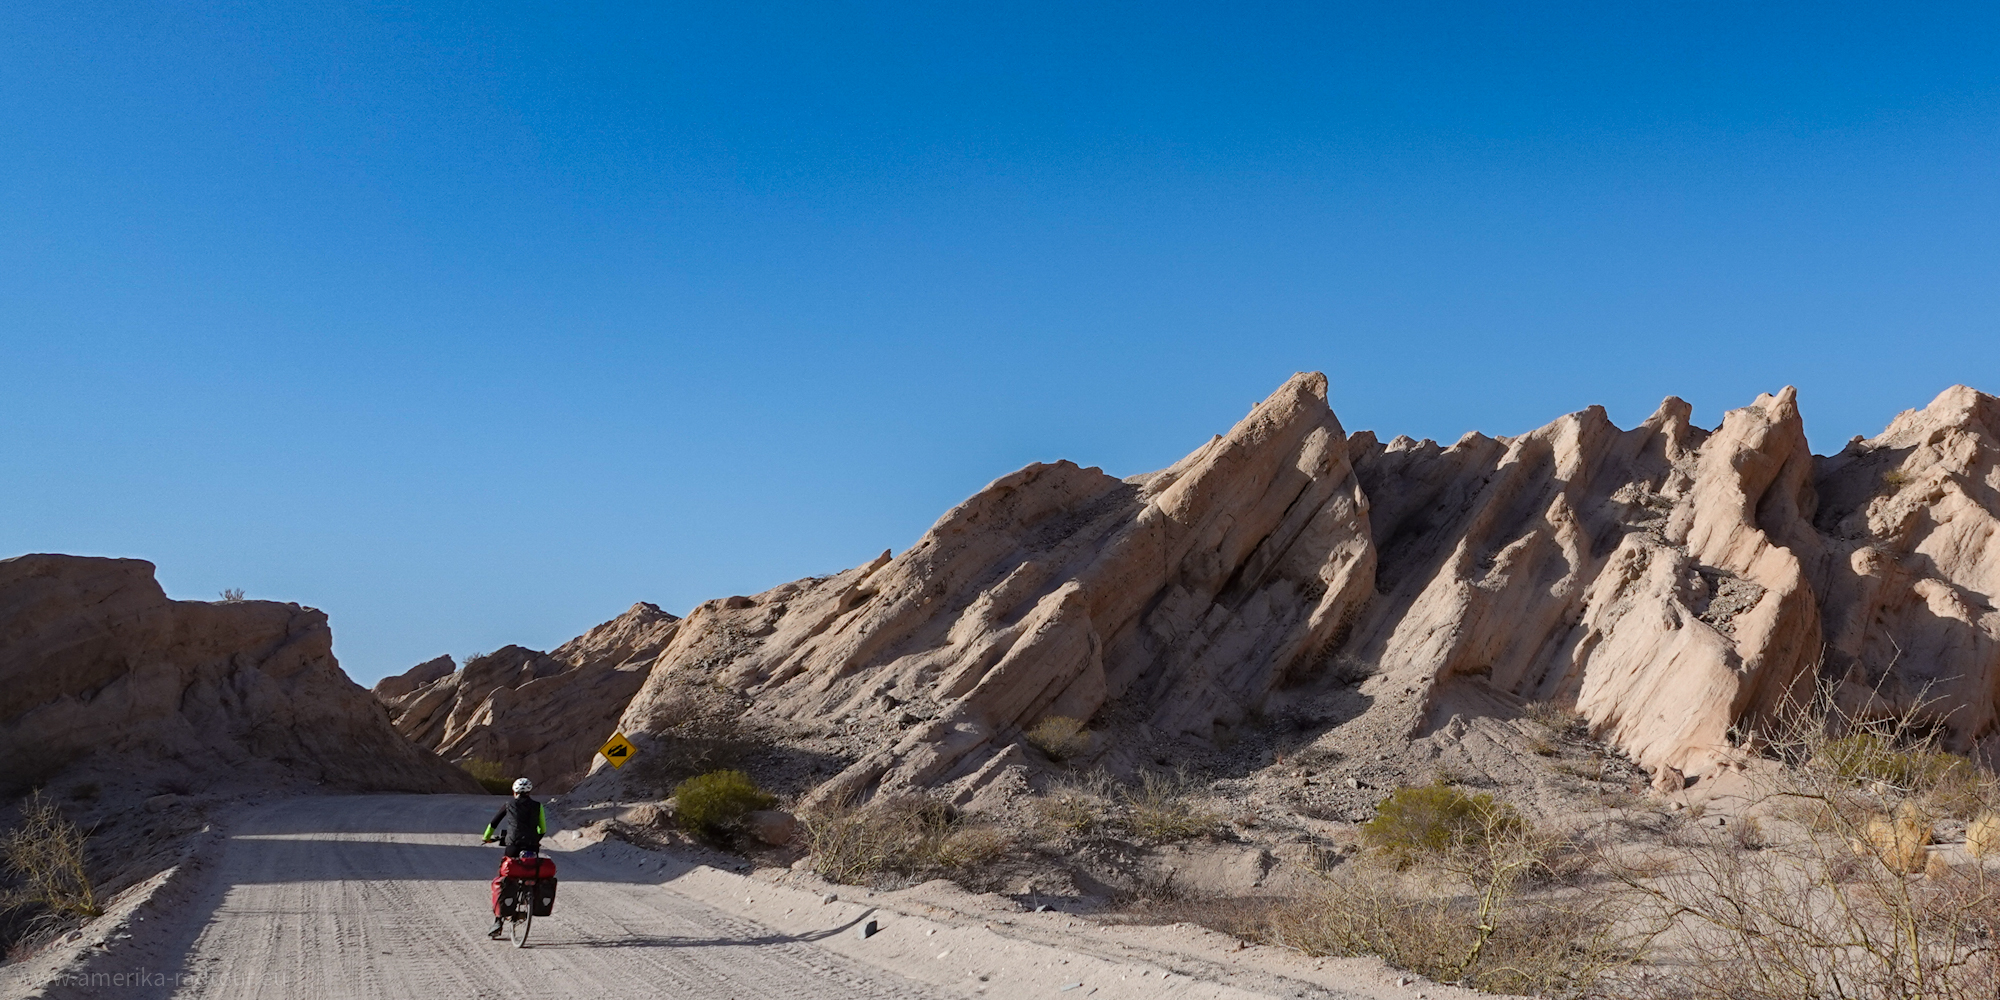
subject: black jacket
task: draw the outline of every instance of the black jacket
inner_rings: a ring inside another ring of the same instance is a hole
[[[505,824],[505,829],[499,835],[508,856],[515,856],[524,851],[539,851],[540,840],[546,832],[547,820],[544,806],[524,793],[516,795],[493,816],[484,834],[484,839],[495,839],[497,831]]]

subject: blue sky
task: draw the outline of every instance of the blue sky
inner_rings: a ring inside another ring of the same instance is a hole
[[[675,610],[903,549],[954,502],[1022,463],[1067,458],[1124,475],[1165,465],[1229,425],[1295,370],[1324,369],[1346,426],[1451,441],[1467,430],[1515,433],[1596,402],[1627,426],[1678,393],[1706,426],[1759,392],[1797,383],[1816,448],[1828,452],[1955,382],[2000,389],[2000,10],[1989,5],[1497,4],[968,5],[45,3],[0,6],[0,550],[147,557],[173,596],[205,599],[226,586],[328,610],[344,666],[363,683],[438,653],[553,645],[641,599]]]

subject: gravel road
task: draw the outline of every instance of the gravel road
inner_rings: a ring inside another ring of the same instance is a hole
[[[864,965],[814,945],[814,935],[783,935],[683,896],[634,869],[552,850],[562,877],[556,913],[535,921],[527,950],[489,939],[489,882],[501,855],[475,840],[499,800],[470,796],[358,796],[289,799],[260,806],[236,817],[222,845],[204,859],[202,885],[158,909],[119,952],[139,977],[125,989],[77,989],[73,995],[211,998],[301,997],[322,1000],[373,998],[580,998],[628,1000],[659,996],[751,1000],[802,998],[929,998],[959,996]]]

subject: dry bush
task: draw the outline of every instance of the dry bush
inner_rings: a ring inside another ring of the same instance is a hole
[[[86,866],[86,834],[60,813],[54,802],[37,790],[23,807],[21,823],[0,840],[0,857],[8,868],[22,879],[25,885],[6,900],[7,907],[38,904],[57,914],[92,917],[102,912]]]
[[[1944,755],[1929,732],[1914,724],[1914,714],[1861,728],[1821,699],[1810,709],[1786,713],[1772,732],[1755,734],[1755,743],[1791,765],[1778,771],[1752,804],[1791,804],[1780,811],[1802,822],[1758,851],[1744,851],[1717,831],[1707,841],[1690,843],[1670,873],[1625,874],[1622,880],[1657,903],[1659,916],[1672,922],[1685,959],[1679,995],[1699,1000],[1964,1000],[1993,997],[2000,988],[1995,948],[2000,941],[2000,883],[1979,864],[1953,868],[1928,854],[1930,804],[1991,780],[1968,762]]]
[[[1042,835],[1051,839],[1092,834],[1105,825],[1116,806],[1116,798],[1110,777],[1102,769],[1080,779],[1057,782],[1033,804],[1037,830]]]
[[[1197,797],[1207,790],[1183,769],[1167,774],[1148,772],[1143,774],[1138,787],[1126,790],[1124,823],[1133,835],[1144,841],[1159,843],[1187,839],[1216,832],[1220,824],[1219,814],[1202,806]]]
[[[878,801],[861,807],[835,806],[804,817],[808,848],[816,869],[829,880],[850,884],[868,884],[888,874],[913,878],[962,876],[990,865],[1013,848],[1013,837],[993,824],[967,822],[954,806],[914,794]]]
[[[1728,827],[1732,841],[1740,848],[1747,850],[1759,850],[1771,845],[1771,841],[1760,818],[1753,815],[1742,815]]]
[[[1054,761],[1060,762],[1081,756],[1088,752],[1092,743],[1092,736],[1082,721],[1064,716],[1052,716],[1043,719],[1024,733],[1024,738]]]
[[[1589,727],[1587,720],[1572,708],[1564,707],[1548,700],[1530,703],[1523,709],[1523,717],[1546,728],[1559,738],[1578,738],[1588,735]]]
[[[1393,965],[1439,980],[1496,992],[1550,996],[1575,996],[1593,988],[1610,970],[1634,959],[1632,944],[1621,940],[1617,921],[1624,899],[1623,893],[1568,889],[1531,892],[1535,887],[1575,883],[1583,873],[1570,865],[1595,866],[1594,854],[1572,850],[1531,830],[1510,810],[1487,808],[1469,813],[1477,822],[1457,828],[1442,850],[1421,852],[1400,872],[1390,856],[1347,864],[1328,875],[1318,893],[1275,909],[1268,918],[1270,941],[1314,955],[1376,955]]]

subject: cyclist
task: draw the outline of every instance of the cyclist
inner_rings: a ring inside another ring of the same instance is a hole
[[[527,777],[516,779],[512,786],[513,796],[494,816],[484,831],[482,843],[501,841],[505,858],[510,859],[526,854],[533,856],[539,853],[540,842],[547,829],[546,811],[544,805],[529,796],[534,786]],[[504,934],[502,917],[496,915],[489,936],[498,940]]]

